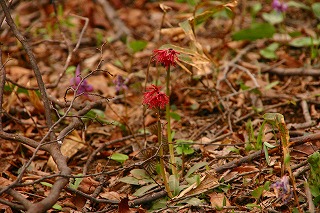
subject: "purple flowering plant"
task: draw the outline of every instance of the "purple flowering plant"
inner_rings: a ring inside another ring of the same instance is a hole
[[[285,175],[280,180],[270,185],[272,186],[269,187],[273,188],[273,189],[275,193],[277,198],[281,198],[284,204],[285,204],[290,201],[293,196],[293,192],[291,189],[291,187],[289,181],[289,176]]]
[[[123,78],[121,75],[118,75],[113,81],[113,82],[115,85],[116,92],[118,93],[120,92],[128,89],[127,85],[126,85],[128,80]]]
[[[82,80],[81,73],[80,65],[78,65],[76,69],[75,75],[74,78],[71,79],[70,82],[71,87],[75,90],[77,90],[76,93],[78,95],[83,94],[87,95],[86,93],[94,91],[92,85],[88,84],[87,80],[85,79]]]
[[[273,0],[272,4],[272,8],[276,11],[282,13],[280,12],[284,12],[286,11],[288,7],[287,3],[283,2],[281,2],[278,0]]]

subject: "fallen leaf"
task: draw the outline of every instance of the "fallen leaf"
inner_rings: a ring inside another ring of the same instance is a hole
[[[226,206],[231,206],[229,201],[224,194],[225,193],[220,193],[214,192],[210,194],[209,194],[211,206],[214,207],[218,207],[220,208]]]

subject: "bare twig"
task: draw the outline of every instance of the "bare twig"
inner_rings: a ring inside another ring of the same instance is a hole
[[[116,36],[113,40],[117,40],[118,39],[122,36],[124,35],[129,36],[131,35],[131,32],[129,28],[123,23],[121,19],[118,18],[116,13],[115,11],[109,3],[108,1],[102,0],[97,0],[97,1],[103,8],[108,19],[112,23],[116,30],[117,31]]]
[[[320,76],[320,70],[318,69],[302,67],[300,68],[287,68],[273,67],[273,68],[269,66],[264,64],[260,64],[260,65],[262,68],[262,72],[266,72],[283,76],[313,76],[315,77]]]

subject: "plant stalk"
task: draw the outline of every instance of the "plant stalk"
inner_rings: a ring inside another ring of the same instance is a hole
[[[172,198],[173,196],[171,192],[170,186],[169,186],[167,177],[165,169],[164,160],[163,161],[164,154],[162,140],[162,131],[160,119],[160,110],[159,108],[158,113],[157,127],[158,133],[158,142],[159,146],[160,164],[160,170],[161,174],[165,187],[166,190],[169,197]]]
[[[170,65],[167,69],[166,82],[166,94],[169,98],[169,102],[166,106],[166,113],[167,127],[167,131],[168,143],[169,149],[170,161],[172,172],[172,174],[176,177],[178,177],[178,173],[177,173],[175,157],[174,152],[174,147],[172,141],[171,129],[171,125],[170,106]]]

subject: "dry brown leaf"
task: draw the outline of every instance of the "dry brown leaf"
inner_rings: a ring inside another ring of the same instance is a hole
[[[77,131],[73,131],[71,135],[65,138],[61,147],[61,151],[63,155],[69,158],[73,157],[78,151],[86,147],[85,143],[82,140]],[[59,171],[57,167],[57,166],[53,160],[53,159],[50,155],[50,157],[47,164],[52,170],[57,172]]]
[[[80,184],[78,189],[83,192],[89,194],[93,193],[97,186],[99,186],[99,182],[95,181],[93,178],[89,177],[84,177],[86,178],[83,178]]]
[[[120,201],[121,199],[120,195],[119,193],[114,191],[109,191],[111,192],[103,192],[99,194],[100,197],[111,200],[116,200]]]
[[[190,195],[197,194],[204,192],[213,187],[219,185],[219,183],[215,172],[209,171],[207,173],[206,171],[206,176],[203,177],[205,177],[203,181],[195,188],[186,193],[186,195]]]
[[[214,192],[210,194],[209,194],[211,206],[214,207],[218,207],[220,208],[224,206],[231,206],[229,201],[224,194],[225,193],[220,193]]]
[[[3,177],[0,177],[0,186],[3,186],[1,187],[6,186],[7,186],[11,184],[13,182]]]
[[[44,109],[43,103],[42,102],[39,97],[34,90],[28,90],[29,99],[30,101],[37,111],[37,113],[43,114],[45,110]]]

